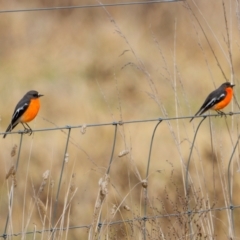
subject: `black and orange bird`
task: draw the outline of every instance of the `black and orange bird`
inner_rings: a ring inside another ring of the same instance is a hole
[[[224,112],[220,111],[222,109],[227,106],[230,102],[233,96],[233,88],[235,85],[228,82],[225,82],[217,89],[210,93],[199,110],[190,121],[191,122],[194,118],[195,116],[200,115],[211,109],[212,110],[214,110],[220,114],[224,114]]]
[[[32,121],[36,116],[37,115],[40,108],[40,102],[39,98],[44,95],[39,94],[36,90],[32,90],[28,92],[23,96],[23,97],[18,103],[15,108],[14,112],[12,116],[11,122],[5,132],[6,132],[3,137],[4,138],[6,137],[7,133],[7,132],[11,132],[20,122],[23,125],[24,129],[28,134],[29,131],[31,136],[32,130],[27,123],[28,122]]]

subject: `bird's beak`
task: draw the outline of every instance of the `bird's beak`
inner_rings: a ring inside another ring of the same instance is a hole
[[[39,94],[38,93],[38,97],[41,97],[45,95]]]
[[[231,84],[232,89],[235,85],[236,84]]]

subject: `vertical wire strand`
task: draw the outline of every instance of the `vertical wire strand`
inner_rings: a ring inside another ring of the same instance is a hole
[[[20,133],[21,136],[20,139],[18,153],[15,169],[16,169],[16,173],[17,171],[17,169],[19,164],[20,156],[22,145],[23,137],[23,133]],[[10,212],[8,212],[8,215],[6,220],[3,236],[4,239],[8,238],[7,237],[7,229],[9,221],[10,216]],[[10,194],[9,204],[9,208],[10,210],[12,206],[13,192],[13,186],[12,184]]]
[[[114,152],[115,150],[116,140],[117,134],[117,130],[118,124],[115,122],[113,122],[113,124],[115,127],[114,136],[112,150],[109,162],[108,168],[106,174],[107,172],[107,176],[110,172],[110,170],[113,159]],[[98,230],[100,231],[102,226],[101,219],[102,215],[99,216]],[[100,235],[99,233],[98,239],[100,239]]]
[[[18,155],[16,163],[16,172],[19,164],[20,156],[20,154],[22,146],[23,137],[23,133],[21,133],[20,141],[19,146]]]
[[[55,201],[53,214],[52,221],[53,232],[52,233],[52,240],[54,237],[54,223],[56,215],[58,203],[59,194],[61,185],[62,179],[65,163],[66,154],[68,149],[68,146],[70,138],[71,128],[68,128],[68,134],[66,143],[65,148],[63,159],[62,167],[59,179],[58,188]]]
[[[114,153],[115,149],[116,142],[117,130],[118,125],[115,121],[113,124],[115,127],[114,138],[113,143],[112,150],[109,162],[109,165],[107,170],[107,174],[109,174],[111,165],[112,163]]]
[[[203,117],[203,118],[198,125],[198,126],[195,132],[189,156],[186,168],[186,172],[185,185],[185,190],[187,205],[188,213],[189,229],[190,239],[193,239],[193,235],[191,223],[191,210],[189,205],[189,201],[188,186],[188,175],[190,163],[191,158],[193,149],[197,134],[202,123],[206,118],[206,116]]]
[[[154,128],[152,135],[152,138],[151,139],[149,152],[147,168],[146,173],[146,181],[148,181],[149,168],[150,166],[151,156],[153,143],[156,131],[159,125],[162,121],[162,119],[159,119],[159,121]],[[144,240],[146,240],[146,220],[145,222],[147,211],[147,187],[146,187],[144,192],[145,194],[144,211],[144,218],[143,216],[144,224]]]
[[[230,211],[231,224],[232,232],[233,236],[232,236],[234,239],[235,231],[234,223],[233,212],[234,208],[233,206],[232,199],[231,182],[230,177],[231,179],[231,169],[230,169],[233,157],[234,154],[238,145],[240,137],[240,134],[237,140],[231,155],[228,165],[228,189],[229,195]]]

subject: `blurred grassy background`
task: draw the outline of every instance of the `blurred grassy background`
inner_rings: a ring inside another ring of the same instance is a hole
[[[111,21],[103,8],[90,8],[54,11],[7,13],[0,13],[0,100],[1,132],[5,131],[17,102],[29,90],[34,89],[45,95],[41,100],[42,105],[39,115],[30,125],[34,129],[58,126],[100,123],[123,120],[145,119],[169,116],[186,116],[194,114],[203,102],[208,93],[225,81],[203,33],[187,5],[191,7],[199,20],[226,76],[236,84],[235,95],[238,100],[239,50],[239,23],[237,18],[238,6],[235,1],[197,1],[198,9],[194,1],[189,0],[182,2],[114,7],[107,8],[115,22]],[[48,168],[51,174],[47,186],[40,195],[40,199],[46,204],[49,218],[56,193],[66,141],[66,131],[36,132],[32,137],[24,136],[14,196],[12,228],[10,232],[32,231],[35,225],[38,230],[43,228],[37,209],[33,204],[33,197],[42,183],[42,175]],[[85,134],[81,134],[79,129],[72,130],[71,141],[68,152],[69,158],[63,177],[63,186],[60,193],[58,216],[60,216],[67,189],[74,173],[74,186],[78,188],[71,205],[70,226],[90,224],[93,220],[94,205],[98,194],[98,181],[104,174],[108,165],[111,152],[114,130],[113,125],[104,127],[87,128]],[[141,208],[143,199],[140,181],[145,178],[146,167],[150,141],[155,122],[124,125],[119,127],[116,149],[110,174],[111,184],[103,212],[103,218],[108,220],[112,206],[119,204],[134,185],[139,184],[126,199],[126,203],[131,209],[115,216],[114,220],[134,217],[143,213]],[[155,138],[150,169],[149,190],[151,214],[156,213],[152,205],[164,213],[161,203],[155,199],[160,197],[166,206],[167,212],[173,209],[170,201],[166,196],[165,190],[177,205],[182,206],[179,197],[184,196],[183,186],[182,163],[187,161],[197,119],[192,124],[186,119],[173,122],[160,124]],[[238,134],[238,117],[234,116],[234,123],[231,118],[212,118],[211,133],[208,119],[201,127],[194,150],[193,160],[190,170],[192,179],[202,198],[212,204],[222,207],[226,202],[226,181],[226,167]],[[1,140],[1,194],[0,209],[1,233],[4,229],[7,213],[7,201],[10,181],[5,181],[5,175],[16,160],[16,156],[11,157],[10,153],[14,144],[19,144],[19,135],[9,135],[5,140]],[[29,1],[13,2],[1,1],[1,10],[97,4],[95,1],[50,1],[43,1]],[[212,224],[213,234],[219,239],[225,239],[228,234],[228,222],[225,214],[216,213]],[[231,51],[233,62],[234,75],[231,75],[224,10],[226,11],[228,29],[231,39]],[[68,231],[68,239],[85,239],[88,234],[86,229]],[[113,231],[119,239],[124,236],[126,229],[117,230],[117,226]],[[118,152],[128,148],[130,152],[126,157],[118,158]],[[239,174],[235,170],[234,189],[238,187]],[[233,103],[225,111],[238,111],[237,105]],[[237,205],[240,199],[234,195],[234,200]],[[233,165],[238,169],[238,157]],[[46,228],[51,226],[46,219]],[[160,226],[168,226],[167,221]],[[140,70],[141,63],[145,66]]]

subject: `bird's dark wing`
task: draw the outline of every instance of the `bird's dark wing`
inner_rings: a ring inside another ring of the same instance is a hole
[[[200,115],[202,114],[213,107],[213,106],[221,101],[225,98],[227,93],[226,92],[226,91],[220,88],[218,89],[217,89],[211,93],[209,95],[206,99],[205,101],[199,110],[195,115]]]
[[[218,89],[216,90],[209,95],[201,107],[198,113],[196,113],[200,115],[202,114],[213,107],[215,105],[220,102],[225,98],[227,93],[225,92],[227,91],[223,91],[221,90],[223,89]],[[222,91],[220,92],[219,90],[220,90]]]
[[[25,112],[29,105],[30,101],[26,102],[28,101],[23,101],[25,102],[21,103],[21,100],[17,105],[12,116],[11,124],[12,123],[13,125],[15,122],[19,122],[18,121],[23,114]]]
[[[17,126],[21,119],[21,117],[27,109],[30,103],[30,101],[32,97],[32,95],[28,93],[24,95],[24,96],[18,103],[15,108],[14,112],[12,116],[11,122],[5,132],[9,132],[11,131]],[[3,138],[7,137],[6,136],[6,134],[4,134]]]
[[[28,107],[30,102],[30,100],[28,99],[21,99],[15,108],[14,112],[12,116],[11,122],[8,127],[6,131],[7,132],[13,130],[13,129],[19,122],[19,120]]]

